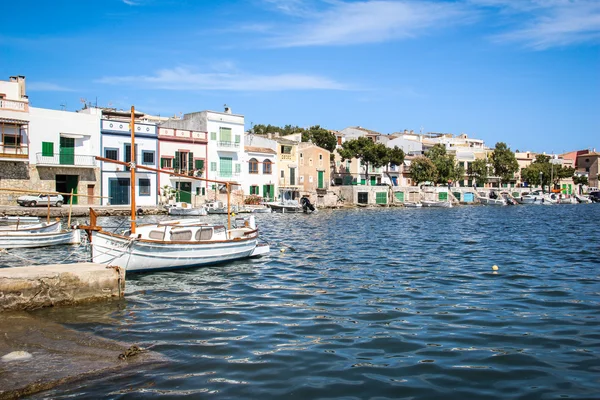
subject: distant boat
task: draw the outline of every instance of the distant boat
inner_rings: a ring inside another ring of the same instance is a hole
[[[406,207],[413,208],[421,208],[423,205],[420,203],[418,202],[406,201],[402,204]]]
[[[207,210],[203,207],[194,207],[190,204],[185,202],[178,202],[168,208],[168,215],[187,216],[202,216],[207,215]]]
[[[433,207],[448,208],[452,208],[452,204],[450,201],[432,200],[422,200],[421,203],[423,207]]]
[[[489,192],[480,192],[477,197],[479,202],[484,205],[501,206],[505,206],[508,204],[506,198],[499,196],[494,190]]]
[[[280,193],[279,200],[270,202],[266,202],[265,205],[271,208],[273,212],[282,213],[299,213],[303,212],[303,208],[299,201],[300,195],[299,190],[295,188],[280,188]]]

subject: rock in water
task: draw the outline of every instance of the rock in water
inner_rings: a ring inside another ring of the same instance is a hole
[[[2,361],[7,362],[12,361],[23,360],[31,358],[33,356],[29,353],[24,351],[15,351],[2,356]]]

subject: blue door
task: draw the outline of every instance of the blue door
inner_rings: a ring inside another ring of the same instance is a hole
[[[130,178],[109,178],[109,195],[110,197],[109,201],[111,205],[125,205],[129,204],[130,182]]]

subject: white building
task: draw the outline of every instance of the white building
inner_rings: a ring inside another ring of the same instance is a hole
[[[208,136],[205,175],[208,179],[236,183],[241,179],[244,149],[244,116],[232,114],[231,109],[226,106],[224,112],[208,111],[203,111],[186,114],[180,119],[172,119],[161,124],[161,128],[169,128],[200,132],[207,132]],[[224,189],[221,187],[217,188],[215,184],[211,184],[208,189]],[[235,191],[241,189],[234,187]]]
[[[33,180],[39,179],[39,183],[46,189],[59,192],[79,194],[81,196],[73,196],[72,204],[99,204],[98,199],[91,196],[100,196],[99,180],[100,181],[99,163],[95,160],[95,156],[100,154],[100,131],[99,126],[100,118],[98,114],[81,113],[30,107],[30,134],[29,157],[30,164],[35,165],[36,170],[32,175]],[[71,195],[63,195],[67,204],[70,200]]]
[[[124,162],[131,162],[131,154],[130,111],[103,110],[101,122],[101,153],[103,157]],[[107,162],[101,162],[101,178],[102,196],[108,197],[102,199],[102,204],[119,205],[130,204],[131,182],[131,174],[129,168],[124,166]],[[144,114],[136,113],[135,132],[135,143],[136,165],[158,169],[158,137],[156,124],[140,122]],[[141,206],[152,206],[158,204],[158,186],[157,173],[137,168],[135,187],[135,204]]]
[[[269,201],[273,201],[277,193],[277,142],[273,140],[257,135],[247,134],[244,140],[245,145],[242,163],[246,167],[242,168],[241,180],[243,193],[249,195],[257,195]]]
[[[163,173],[159,174],[159,187],[163,195],[163,202],[167,203],[170,200],[190,203],[198,206],[204,202],[208,186],[206,182],[197,180],[191,177],[205,177],[206,161],[208,157],[207,133],[198,131],[168,128],[159,125],[158,133],[160,168],[174,173],[187,175],[187,177],[175,176],[171,174]]]

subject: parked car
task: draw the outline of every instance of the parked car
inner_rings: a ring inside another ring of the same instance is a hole
[[[27,195],[21,196],[17,199],[17,203],[22,206],[29,207],[41,206],[42,205],[47,206],[49,200],[51,206],[61,207],[64,203],[64,199],[62,195],[54,195],[40,194],[38,195]]]

